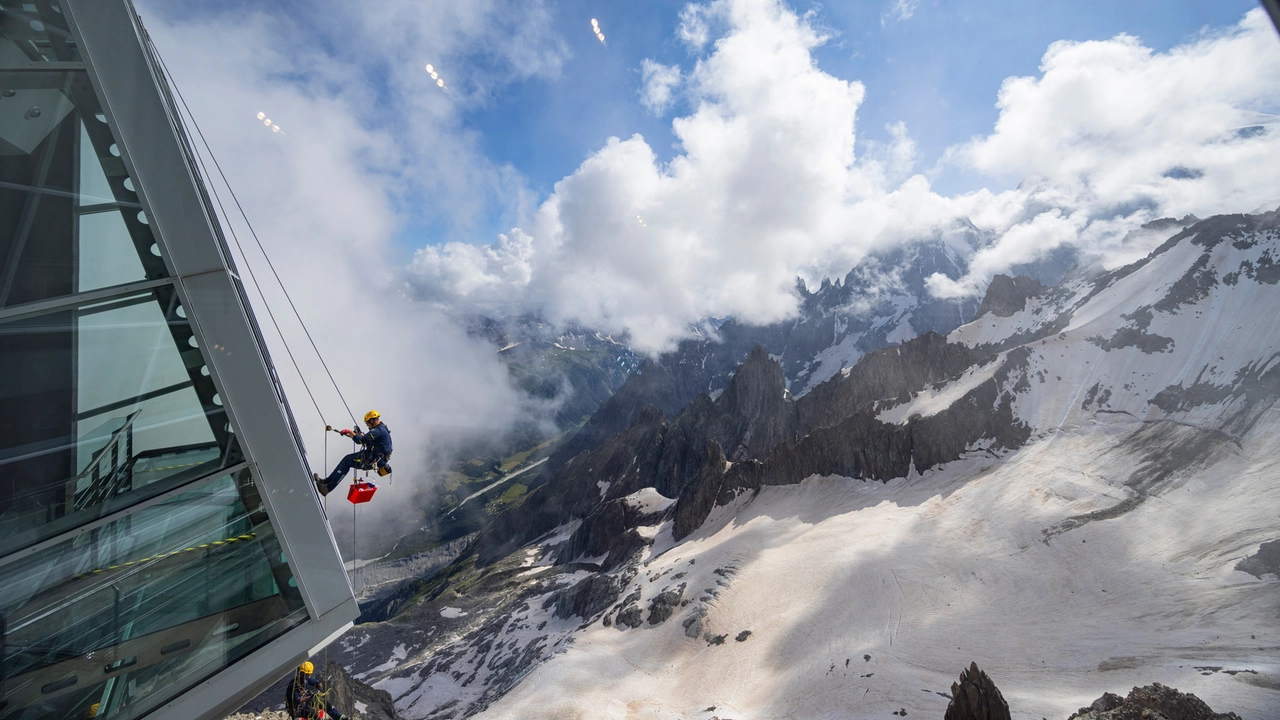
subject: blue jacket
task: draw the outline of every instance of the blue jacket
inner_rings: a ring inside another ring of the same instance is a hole
[[[375,455],[388,456],[392,453],[392,442],[389,430],[384,422],[364,433],[354,433],[353,439]]]

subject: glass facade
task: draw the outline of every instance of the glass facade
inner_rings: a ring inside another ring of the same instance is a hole
[[[129,151],[108,119],[73,27],[74,0],[0,1],[0,720],[131,718],[145,716],[315,617],[265,493],[281,489],[261,475],[264,458],[247,458],[215,380],[211,353],[230,354],[226,347],[207,345],[184,301],[168,245],[144,209],[147,190],[129,173]],[[233,293],[206,299],[206,319],[252,326]],[[315,574],[315,542],[298,542]],[[270,361],[262,354],[256,370],[269,375]],[[165,95],[146,75],[153,98]],[[286,650],[291,658],[314,643]]]
[[[0,393],[0,552],[19,549],[87,521],[241,460],[195,333],[171,283],[157,242],[85,70],[50,70],[80,59],[55,3],[3,5],[0,47],[0,378],[6,378]],[[139,281],[152,281],[155,287],[130,291]]]
[[[4,619],[4,717],[23,720],[41,718],[81,718],[96,703],[99,717],[135,718],[306,619],[306,612],[291,572],[247,470],[205,482],[191,490],[54,545],[3,568],[4,583],[0,587],[0,614]]]

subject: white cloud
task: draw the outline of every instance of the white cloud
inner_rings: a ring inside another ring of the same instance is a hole
[[[1043,57],[1040,76],[1007,78],[999,92],[1000,115],[992,134],[950,150],[946,162],[1021,181],[1019,189],[995,195],[977,193],[972,200],[974,222],[1013,237],[999,245],[1020,258],[1031,228],[1046,229],[1041,215],[1053,208],[1076,227],[1073,238],[1049,231],[1035,247],[1047,248],[1068,241],[1109,265],[1132,258],[1133,248],[1121,249],[1120,240],[1136,226],[1156,218],[1271,209],[1280,199],[1280,123],[1273,113],[1280,109],[1280,47],[1266,15],[1255,9],[1235,26],[1161,53],[1145,48],[1138,39],[1124,34],[1105,41],[1053,43]],[[974,270],[986,276],[1000,268],[994,261]],[[983,286],[983,275],[961,281],[968,288]]]
[[[663,65],[646,58],[642,62],[641,68],[643,85],[640,95],[642,102],[649,111],[657,116],[663,114],[673,101],[674,91],[681,81],[681,71],[679,67]]]
[[[699,54],[684,83],[693,111],[671,122],[681,153],[663,165],[642,137],[612,138],[571,175],[560,181],[526,228],[531,241],[519,251],[527,282],[487,270],[473,294],[438,268],[409,279],[418,292],[437,298],[510,297],[541,306],[553,319],[573,319],[614,332],[630,331],[636,349],[650,353],[669,348],[704,317],[732,315],[753,323],[787,318],[795,311],[794,279],[842,275],[870,249],[920,237],[965,217],[997,239],[975,256],[970,275],[957,282],[935,277],[931,289],[944,296],[980,293],[990,276],[1067,243],[1105,264],[1131,259],[1139,249],[1120,240],[1140,224],[1162,216],[1255,210],[1280,200],[1280,129],[1269,114],[1280,102],[1280,50],[1263,13],[1254,10],[1237,26],[1160,54],[1128,36],[1086,43],[1057,42],[1046,51],[1040,77],[1007,79],[999,95],[1000,118],[991,134],[950,150],[941,165],[1022,181],[1017,189],[995,193],[985,189],[949,198],[934,193],[924,175],[911,175],[918,154],[903,124],[889,125],[890,142],[869,143],[864,157],[855,157],[855,119],[864,88],[819,70],[811,52],[827,39],[820,29],[776,0],[720,0],[684,9],[679,34]],[[453,250],[423,252],[424,264],[449,263]],[[510,254],[501,241],[491,249],[496,258]],[[459,254],[458,262],[474,268],[477,262]]]
[[[508,234],[501,234],[495,243],[485,246],[456,242],[426,247],[416,252],[408,271],[419,280],[420,298],[429,302],[442,302],[451,306],[455,298],[464,297],[480,311],[491,310],[505,311],[520,304],[522,296],[512,296],[512,289],[524,288],[532,278],[532,239],[517,227]],[[438,295],[430,294],[434,288]]]
[[[903,22],[913,17],[915,10],[918,5],[919,0],[895,0],[892,4],[885,9],[881,16],[881,25],[884,27],[891,23]]]
[[[679,37],[691,51],[701,51],[709,40],[711,33],[709,19],[710,7],[691,3],[682,8],[680,15],[680,23],[677,29],[677,33]]]
[[[396,483],[380,493],[375,513],[413,510],[406,498],[421,489],[430,463],[448,459],[447,450],[473,437],[499,435],[521,412],[522,395],[509,386],[507,369],[488,344],[472,338],[443,312],[404,296],[397,268],[402,262],[393,241],[403,221],[401,207],[429,193],[447,213],[440,222],[463,226],[497,202],[522,202],[520,176],[488,162],[459,120],[460,109],[483,103],[494,86],[533,74],[555,74],[564,55],[551,39],[540,4],[522,2],[517,11],[491,3],[383,3],[375,14],[333,3],[314,11],[331,44],[305,34],[292,16],[253,12],[190,18],[183,9],[148,1],[141,8],[148,30],[168,64],[357,416],[372,407],[381,410],[397,439]],[[242,224],[232,222],[250,254],[240,269],[254,268],[329,422],[343,426],[350,422],[296,323],[284,321],[290,313]],[[312,468],[326,474],[347,447],[333,442],[325,459],[323,430],[279,342],[267,330],[268,341],[308,447]],[[455,251],[448,268],[462,279],[467,262],[510,283],[529,280],[491,251],[474,256]],[[427,61],[449,75],[451,92],[440,92],[423,73]],[[265,110],[289,135],[265,132],[255,113]],[[460,286],[470,293],[482,292],[483,276]],[[263,304],[249,288],[259,318],[265,315]],[[518,256],[519,236],[509,241]]]

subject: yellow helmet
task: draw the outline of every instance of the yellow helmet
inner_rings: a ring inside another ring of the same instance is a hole
[[[306,675],[311,675],[314,671],[314,664],[310,661],[304,661],[299,667],[300,672]]]
[[[364,415],[364,422],[367,424],[370,420],[380,418],[380,413],[376,410],[371,410]]]

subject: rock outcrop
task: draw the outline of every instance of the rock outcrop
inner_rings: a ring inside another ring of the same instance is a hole
[[[389,692],[371,687],[349,675],[344,667],[336,663],[330,663],[325,666],[324,674],[330,684],[329,702],[345,714],[357,716],[363,720],[398,720],[392,697]]]
[[[1234,712],[1217,713],[1193,694],[1185,693],[1158,683],[1151,685],[1133,688],[1127,697],[1123,698],[1113,693],[1106,693],[1089,706],[1072,714],[1068,720],[1241,720]]]
[[[981,316],[989,312],[1000,317],[1008,317],[1025,309],[1027,300],[1044,292],[1045,288],[1038,280],[1024,276],[1012,277],[998,273],[992,278],[977,314]]]
[[[967,670],[962,671],[959,681],[951,686],[952,699],[945,712],[944,720],[1011,720],[1008,704],[990,677],[973,662]]]

